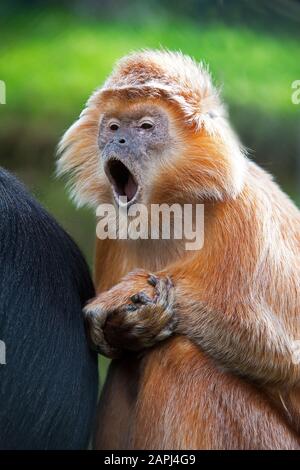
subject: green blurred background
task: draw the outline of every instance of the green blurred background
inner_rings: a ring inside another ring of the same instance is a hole
[[[58,1],[2,0],[0,6],[0,79],[6,83],[6,105],[0,105],[0,164],[15,172],[76,240],[91,264],[95,237],[94,216],[89,210],[77,211],[69,201],[62,181],[57,181],[54,176],[55,148],[62,134],[80,113],[89,95],[105,79],[116,59],[134,49],[165,47],[182,51],[208,63],[216,84],[222,87],[232,121],[251,157],[275,175],[277,180],[299,204],[300,196],[300,105],[291,104],[292,83],[300,77],[300,2],[293,0],[186,0],[181,2],[170,0],[92,0]]]

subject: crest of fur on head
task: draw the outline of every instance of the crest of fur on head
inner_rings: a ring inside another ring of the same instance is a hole
[[[242,191],[246,158],[238,140],[228,123],[225,109],[219,97],[218,91],[213,85],[210,75],[205,67],[182,53],[163,50],[147,50],[133,53],[121,59],[102,87],[96,90],[89,99],[79,118],[64,135],[58,147],[57,175],[66,174],[70,176],[71,195],[78,206],[88,205],[93,206],[110,201],[108,182],[101,168],[101,157],[98,145],[99,128],[102,114],[108,104],[124,102],[130,103],[149,100],[171,110],[170,117],[175,118],[183,130],[185,149],[176,162],[170,163],[176,180],[176,164],[182,173],[177,175],[184,188],[193,196],[218,200],[236,197]]]

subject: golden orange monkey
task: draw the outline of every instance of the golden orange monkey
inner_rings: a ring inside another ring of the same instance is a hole
[[[300,212],[265,171],[248,159],[230,125],[223,105],[206,69],[180,53],[148,50],[131,54],[121,60],[103,86],[92,95],[79,119],[65,134],[59,146],[58,171],[71,176],[71,193],[78,205],[121,204],[120,196],[126,196],[125,211],[135,203],[141,203],[150,208],[151,204],[205,204],[205,240],[202,250],[186,251],[184,240],[118,239],[97,240],[95,265],[98,296],[86,307],[91,339],[101,352],[115,358],[112,362],[100,402],[95,447],[102,449],[299,449],[300,364],[294,352],[300,337],[300,256]]]

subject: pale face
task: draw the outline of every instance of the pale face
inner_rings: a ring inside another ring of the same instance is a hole
[[[119,203],[119,196],[126,196],[129,204],[140,199],[142,193],[148,182],[151,172],[151,168],[156,166],[159,158],[167,151],[170,146],[171,140],[169,130],[169,119],[166,112],[158,106],[150,105],[142,105],[122,112],[111,110],[103,115],[100,126],[98,143],[101,153],[105,173],[111,185],[115,199]]]

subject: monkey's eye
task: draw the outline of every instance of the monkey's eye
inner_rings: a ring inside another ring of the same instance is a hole
[[[119,124],[116,122],[110,122],[109,125],[110,130],[113,131],[117,131],[119,128]]]
[[[151,129],[152,128],[153,128],[154,123],[149,120],[145,120],[140,123],[140,128],[147,130]]]

